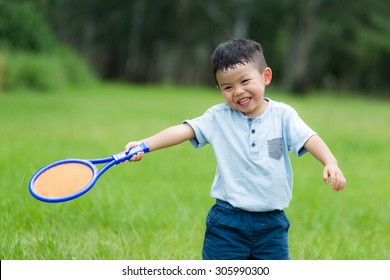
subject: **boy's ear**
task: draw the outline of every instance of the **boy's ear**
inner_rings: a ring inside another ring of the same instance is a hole
[[[265,70],[264,70],[262,75],[264,84],[267,85],[269,85],[271,83],[272,77],[272,72],[271,68],[267,67],[266,66]]]

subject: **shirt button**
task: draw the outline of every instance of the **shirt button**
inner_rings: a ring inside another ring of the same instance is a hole
[[[254,147],[257,145],[254,143],[252,143],[251,146]]]
[[[252,128],[251,133],[254,134],[255,132],[254,128],[253,130]]]

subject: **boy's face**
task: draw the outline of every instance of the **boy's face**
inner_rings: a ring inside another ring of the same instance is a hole
[[[270,84],[272,77],[272,73],[271,69],[267,67],[261,74],[251,62],[244,65],[238,65],[225,71],[217,71],[216,78],[219,88],[228,105],[232,108],[240,111],[247,116],[258,116],[262,114],[268,103],[263,99],[266,86]]]

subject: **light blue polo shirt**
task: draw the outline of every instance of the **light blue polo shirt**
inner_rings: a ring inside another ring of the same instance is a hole
[[[217,163],[217,168],[211,190],[210,197],[228,202],[234,206],[249,211],[263,211],[281,210],[287,207],[292,197],[293,173],[288,151],[300,156],[307,152],[303,146],[310,137],[316,134],[298,115],[296,111],[288,105],[265,98],[269,102],[265,111],[258,117],[247,117],[240,111],[232,109],[226,104],[219,104],[210,108],[202,116],[183,122],[188,124],[195,130],[196,138],[190,140],[194,147],[199,148],[207,144],[212,144]]]

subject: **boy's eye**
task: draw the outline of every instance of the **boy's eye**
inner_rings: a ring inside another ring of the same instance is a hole
[[[229,86],[227,86],[222,89],[226,91],[227,90],[229,90],[233,87]]]
[[[242,84],[246,84],[249,83],[250,80],[248,79],[245,80],[244,81],[243,79]]]

